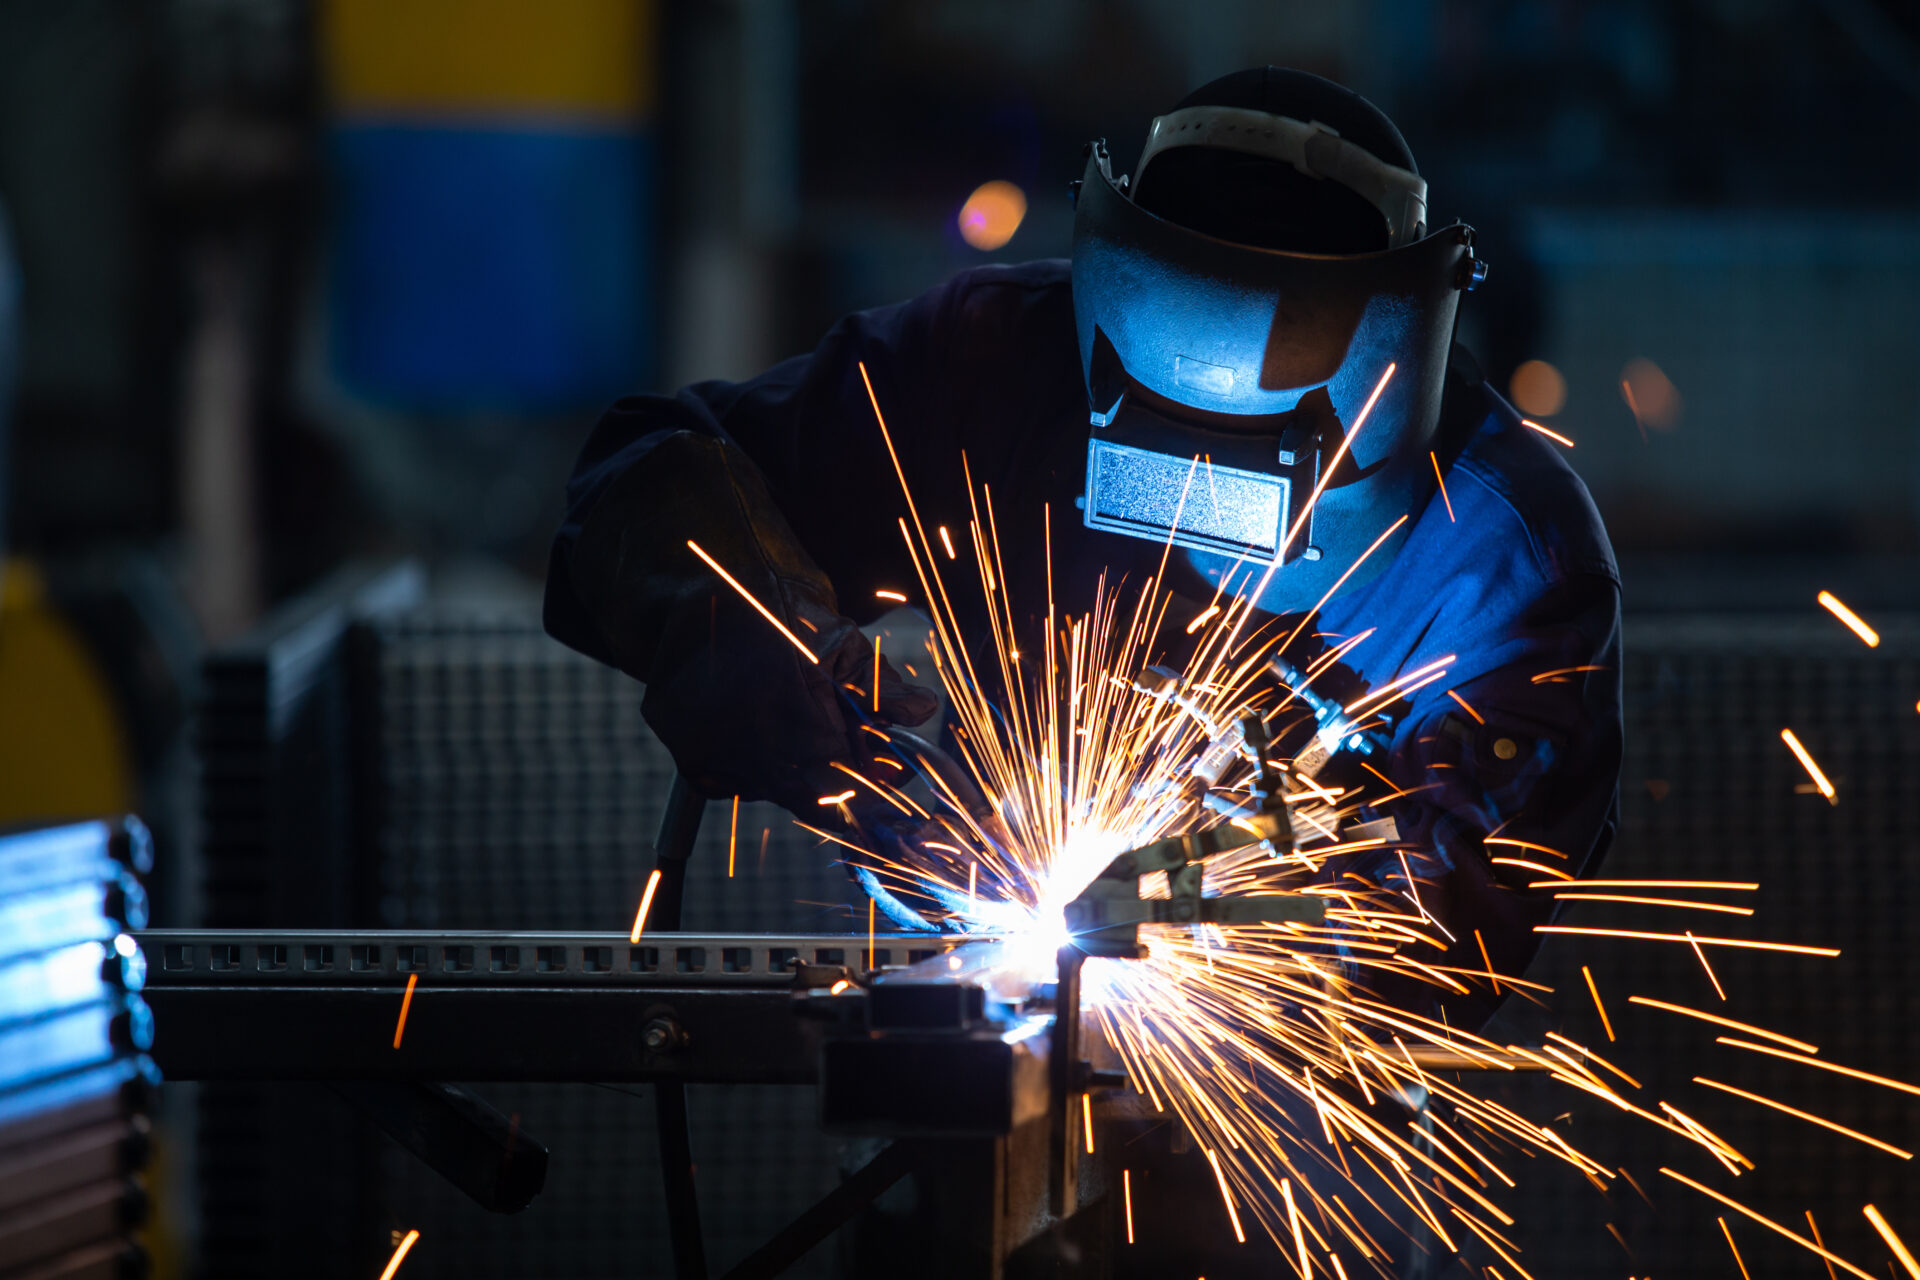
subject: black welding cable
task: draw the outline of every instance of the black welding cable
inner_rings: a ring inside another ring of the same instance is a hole
[[[658,1143],[676,1280],[707,1280],[708,1273],[695,1184],[685,1085],[678,1080],[657,1082],[654,1086]],[[650,914],[657,930],[679,930],[686,868],[705,807],[705,798],[682,777],[676,774],[656,842],[656,868],[662,873]]]

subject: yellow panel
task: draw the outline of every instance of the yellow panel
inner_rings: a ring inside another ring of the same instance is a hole
[[[634,117],[651,111],[655,86],[655,13],[653,0],[325,0],[322,19],[326,81],[337,109],[347,114],[410,115],[508,115]]]
[[[15,560],[0,566],[0,824],[97,817],[131,810],[133,789],[126,745],[112,697],[95,664],[67,624],[47,608],[38,574],[26,562]]]

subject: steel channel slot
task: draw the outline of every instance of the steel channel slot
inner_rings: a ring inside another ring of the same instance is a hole
[[[603,988],[640,987],[786,988],[794,963],[843,965],[857,975],[866,973],[866,934],[740,934],[650,933],[633,944],[625,934],[437,931],[142,930],[134,934],[147,959],[149,988],[200,986],[369,986],[418,979],[420,985],[490,988],[580,986]],[[882,969],[908,965],[953,949],[956,939],[939,935],[887,934],[876,939],[876,961]]]

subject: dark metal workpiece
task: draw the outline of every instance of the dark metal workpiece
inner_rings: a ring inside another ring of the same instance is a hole
[[[381,1080],[335,1082],[332,1090],[414,1155],[491,1213],[515,1213],[527,1207],[544,1186],[549,1156],[547,1148],[520,1129],[517,1117],[509,1118],[470,1091],[452,1084]]]
[[[768,1280],[778,1276],[912,1170],[919,1152],[907,1143],[895,1142],[882,1149],[878,1154],[770,1240],[726,1273],[722,1280]]]

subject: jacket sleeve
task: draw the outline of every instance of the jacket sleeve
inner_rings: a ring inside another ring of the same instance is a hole
[[[1472,652],[1459,654],[1459,674],[1422,691],[1394,737],[1392,781],[1409,792],[1394,807],[1407,864],[1376,862],[1373,879],[1404,893],[1409,874],[1425,912],[1444,926],[1442,955],[1422,948],[1414,956],[1429,965],[1518,976],[1540,947],[1536,927],[1551,921],[1559,904],[1543,883],[1590,874],[1605,854],[1617,826],[1622,740],[1619,589],[1611,578],[1580,574],[1552,588],[1530,604],[1518,621],[1482,638]],[[1394,976],[1369,985],[1396,1005],[1433,1016],[1442,1009],[1452,1026],[1478,1028],[1502,1001],[1485,980],[1462,979],[1466,994]]]
[[[804,812],[832,777],[831,764],[858,758],[846,692],[871,702],[871,656],[853,621],[874,614],[872,583],[905,571],[896,522],[903,500],[861,376],[864,363],[883,407],[904,386],[924,402],[938,363],[931,358],[949,303],[944,291],[903,304],[847,317],[814,350],[745,383],[699,383],[671,396],[631,396],[613,405],[591,434],[567,488],[567,511],[551,550],[544,615],[547,630],[561,641],[646,683],[643,712],[690,780],[707,793],[772,799]],[[911,725],[932,714],[932,696],[906,685],[883,663],[880,718]],[[689,544],[697,543],[791,633],[785,637],[698,557]],[[941,435],[936,417],[899,444],[908,466]]]

